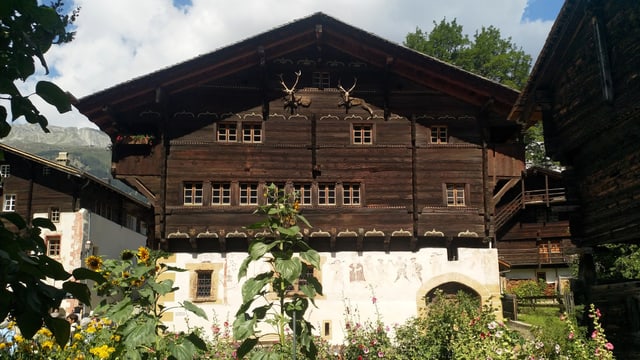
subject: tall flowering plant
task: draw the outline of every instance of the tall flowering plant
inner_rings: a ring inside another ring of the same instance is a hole
[[[87,266],[93,270],[97,271],[107,280],[95,287],[99,296],[104,298],[94,312],[113,321],[113,335],[122,340],[113,344],[113,356],[131,359],[164,359],[168,357],[179,359],[191,359],[197,352],[206,350],[206,344],[195,332],[179,335],[167,332],[167,328],[161,321],[162,316],[173,308],[164,307],[159,301],[160,298],[176,290],[171,279],[161,279],[161,275],[168,271],[183,271],[185,270],[166,265],[161,261],[169,255],[161,251],[140,247],[136,252],[129,250],[123,251],[119,260],[112,259],[104,260],[97,256],[91,256],[86,259]],[[184,301],[176,308],[182,308],[206,319],[204,311],[189,301]]]
[[[591,319],[593,330],[586,336],[577,330],[575,323],[567,316],[563,316],[566,322],[568,338],[566,353],[568,359],[605,359],[609,360],[614,358],[613,352],[614,348],[613,344],[608,341],[600,321],[601,317],[601,312],[592,303],[589,309],[589,313],[588,317]]]
[[[371,299],[373,306],[375,307],[376,317],[373,321],[369,320],[361,321],[358,309],[347,303],[345,307],[345,344],[342,352],[345,359],[363,360],[376,359],[389,359],[392,351],[392,345],[390,333],[390,327],[385,325],[380,316],[378,306],[377,299],[374,294]]]

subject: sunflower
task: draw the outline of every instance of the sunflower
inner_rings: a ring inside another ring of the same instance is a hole
[[[103,263],[103,260],[98,256],[92,255],[85,259],[85,263],[88,268],[94,271],[96,271],[100,269]]]
[[[146,263],[148,262],[150,257],[149,250],[148,248],[142,246],[138,248],[137,258],[141,261],[141,262]]]
[[[135,255],[136,254],[132,251],[127,249],[123,251],[122,250],[121,256],[121,260],[131,260]]]

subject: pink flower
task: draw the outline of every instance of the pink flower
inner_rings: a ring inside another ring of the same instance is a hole
[[[372,296],[372,303],[375,304],[376,304],[377,300],[378,299],[374,296],[373,298]]]
[[[381,351],[379,351],[377,355],[378,355],[379,358],[383,358],[384,357],[384,353]]]
[[[605,348],[611,351],[615,348],[614,347],[612,343],[608,342],[605,344]]]
[[[571,341],[574,337],[574,335],[573,331],[571,331],[568,336],[568,337]]]
[[[595,312],[596,315],[599,319],[601,316],[601,314],[599,309],[596,309]]]
[[[591,338],[594,339],[596,339],[598,335],[597,331],[594,330],[592,334],[591,333]]]

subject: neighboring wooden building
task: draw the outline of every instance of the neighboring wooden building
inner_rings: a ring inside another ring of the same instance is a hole
[[[45,241],[47,255],[60,262],[67,271],[84,266],[83,261],[88,255],[100,255],[106,258],[118,258],[123,249],[136,249],[140,246],[145,246],[147,241],[147,228],[152,227],[153,215],[151,206],[146,202],[122,191],[102,180],[68,165],[68,154],[62,151],[54,162],[0,143],[0,151],[3,157],[0,163],[0,194],[2,198],[2,212],[17,212],[28,221],[34,218],[49,218],[56,227],[55,232],[44,228],[41,235]],[[67,311],[79,311],[79,303],[73,299],[65,299],[61,305]]]
[[[575,243],[587,253],[590,247],[614,243],[639,243],[640,236],[640,115],[640,2],[632,0],[610,1],[566,0],[539,57],[527,84],[509,118],[526,126],[543,120],[545,141],[548,155],[566,166],[567,202],[578,209],[571,218],[571,232]],[[626,330],[613,336],[631,335],[637,338],[627,342],[631,347],[630,353],[639,354],[640,335],[639,292],[625,306],[626,310],[606,319],[607,323],[634,319]],[[591,255],[585,254],[581,259],[582,280],[589,286],[597,282]],[[598,299],[617,298],[613,293],[608,293]],[[607,303],[598,303],[605,308]]]
[[[568,280],[572,276],[569,265],[577,260],[576,246],[572,243],[569,225],[569,213],[566,205],[565,190],[561,172],[537,167],[533,167],[524,171],[521,182],[506,193],[496,207],[497,246],[499,258],[510,264],[510,270],[504,274],[507,280],[541,279],[559,289],[562,279]]]
[[[403,321],[425,305],[424,297],[437,288],[468,291],[499,305],[498,261],[494,241],[492,194],[514,185],[524,167],[524,147],[519,140],[520,126],[506,119],[518,92],[417,52],[389,42],[326,15],[318,13],[241,42],[83,98],[76,107],[113,139],[113,174],[147,195],[155,209],[155,244],[176,253],[171,261],[192,271],[176,275],[176,281],[185,285],[170,302],[187,297],[218,313],[234,313],[241,299],[237,270],[255,233],[243,227],[260,220],[252,212],[267,199],[262,196],[264,187],[272,182],[289,191],[299,191],[302,212],[313,226],[301,234],[322,254],[321,276],[325,291],[313,316],[326,337],[338,342],[345,297],[361,304],[362,311],[368,311],[373,290],[387,322]],[[167,318],[180,326],[184,313]],[[212,284],[206,295],[198,292],[206,284]]]

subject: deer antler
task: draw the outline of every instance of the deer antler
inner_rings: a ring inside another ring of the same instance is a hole
[[[358,78],[354,77],[354,82],[352,86],[349,90],[348,92],[351,93],[349,92],[353,91],[357,83],[357,79]]]

